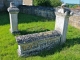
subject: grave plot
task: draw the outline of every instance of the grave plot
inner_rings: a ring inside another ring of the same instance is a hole
[[[18,42],[18,55],[21,56],[27,56],[34,55],[45,49],[48,50],[55,47],[56,46],[60,44],[60,38],[61,36],[59,32],[55,31],[47,31],[49,32],[44,32],[32,34],[23,35],[19,36],[16,37],[16,41]]]
[[[50,31],[38,33],[24,35],[18,36],[17,35],[16,40],[18,44],[18,55],[21,56],[27,56],[34,55],[45,49],[50,49],[55,47],[56,45],[65,43],[66,39],[66,35],[68,24],[69,18],[72,13],[71,13],[70,9],[66,8],[64,3],[63,5],[62,3],[61,8],[62,9],[57,10],[59,11],[54,14],[56,14],[56,18],[55,29],[54,31]],[[8,11],[10,15],[10,25],[11,25],[10,29],[11,33],[17,33],[18,31],[18,20],[17,16],[19,12],[19,9],[16,7],[15,7],[13,2],[10,3],[10,8],[9,6]]]

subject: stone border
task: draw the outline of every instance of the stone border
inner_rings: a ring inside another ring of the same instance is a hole
[[[28,56],[37,54],[41,51],[45,49],[49,49],[53,48],[59,44],[60,44],[60,37],[61,37],[60,33],[54,30],[54,31],[43,32],[39,33],[30,34],[18,36],[17,35],[16,40],[18,43],[18,55],[21,56]]]

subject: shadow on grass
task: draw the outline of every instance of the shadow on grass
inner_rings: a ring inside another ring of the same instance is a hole
[[[77,44],[80,44],[80,38],[75,38],[71,39],[67,39],[67,42],[66,40],[65,46],[68,47],[73,46]]]
[[[49,31],[51,30],[45,29],[41,29],[39,30],[35,31],[37,30],[32,31],[24,30],[20,31],[20,35],[24,35],[29,34],[42,32]]]
[[[0,25],[3,25],[10,24],[9,17],[9,16],[8,12],[0,12]]]
[[[18,21],[19,25],[21,23],[28,23],[41,21],[44,22],[47,20],[47,21],[51,21],[51,19],[47,19],[39,16],[32,15],[28,15],[23,13],[19,13],[18,16]],[[0,25],[10,24],[9,13],[7,12],[0,12]]]
[[[42,22],[48,21],[52,21],[54,20],[44,18],[40,16],[31,15],[22,13],[19,13],[19,24],[22,23],[26,23],[37,22],[41,21]]]

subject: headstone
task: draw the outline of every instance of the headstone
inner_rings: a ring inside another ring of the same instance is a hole
[[[19,9],[15,6],[13,2],[12,3],[11,1],[10,6],[8,9],[9,14],[10,18],[10,29],[11,33],[17,33],[18,31],[18,17]]]
[[[63,4],[61,5],[61,9],[57,10],[59,11],[55,13],[56,15],[55,30],[56,30],[60,32],[61,34],[61,44],[65,43],[66,39],[66,36],[68,24],[69,18],[72,13],[69,8],[65,7],[67,5]]]

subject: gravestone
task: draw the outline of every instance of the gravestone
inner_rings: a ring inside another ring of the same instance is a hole
[[[66,39],[66,35],[68,26],[68,23],[70,15],[72,15],[72,13],[70,9],[64,6],[67,6],[64,4],[62,4],[60,10],[59,8],[58,12],[54,13],[56,14],[56,16],[55,29],[56,30],[60,32],[61,34],[61,42],[62,44],[65,43]]]
[[[16,40],[18,44],[18,55],[21,56],[28,56],[37,54],[43,50],[46,49],[46,50],[49,49],[56,47],[58,44],[58,46],[64,43],[65,43],[66,39],[66,36],[68,24],[69,17],[71,12],[70,9],[66,8],[64,4],[62,4],[61,7],[62,8],[57,11],[59,12],[56,12],[56,17],[55,30],[54,31],[50,31],[38,33],[24,35],[16,36]]]
[[[19,9],[15,6],[13,2],[12,3],[11,1],[10,6],[8,9],[9,14],[10,18],[10,29],[11,33],[15,33],[18,32],[18,17]]]

